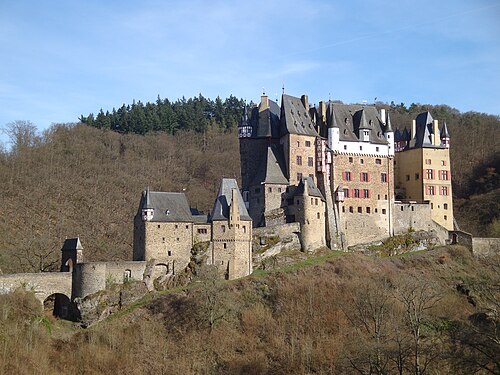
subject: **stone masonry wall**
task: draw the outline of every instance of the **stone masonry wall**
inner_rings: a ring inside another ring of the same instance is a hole
[[[32,273],[16,274],[0,275],[0,294],[4,294],[12,292],[18,288],[22,288],[34,291],[35,297],[43,303],[46,298],[55,293],[65,294],[69,298],[71,298],[72,278],[72,274],[68,272],[48,272],[46,273]]]
[[[393,222],[392,203],[394,199],[393,176],[393,160],[389,157],[355,154],[335,154],[333,158],[332,185],[332,194],[340,186],[344,189],[348,189],[349,195],[339,207],[340,227],[344,234],[348,246],[372,241],[389,236],[392,231]],[[359,190],[359,197],[355,197],[355,189]],[[368,190],[369,196],[365,198],[365,190]],[[362,173],[366,173],[366,182]]]

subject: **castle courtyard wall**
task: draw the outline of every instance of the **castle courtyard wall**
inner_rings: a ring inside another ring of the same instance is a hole
[[[46,272],[42,273],[30,273],[14,274],[0,275],[0,294],[5,294],[10,293],[19,288],[34,291],[35,297],[43,303],[46,298],[55,293],[65,294],[69,298],[71,298],[72,284],[72,274],[68,272]]]

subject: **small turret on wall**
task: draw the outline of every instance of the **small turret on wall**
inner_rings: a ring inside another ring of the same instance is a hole
[[[80,241],[79,237],[66,239],[61,250],[62,254],[60,271],[63,272],[72,272],[76,264],[83,262],[83,248]]]

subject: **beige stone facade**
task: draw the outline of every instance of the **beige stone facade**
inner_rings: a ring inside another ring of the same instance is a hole
[[[340,226],[345,237],[348,246],[391,236],[392,231],[392,207],[394,200],[394,191],[392,178],[393,174],[393,159],[389,157],[376,156],[357,154],[335,154],[333,158],[332,186],[335,192],[341,187],[344,193],[344,201],[339,203]]]
[[[288,175],[290,183],[297,185],[303,177],[311,177],[316,184],[316,160],[315,137],[305,135],[293,134],[286,134],[280,141],[285,151],[285,157]]]

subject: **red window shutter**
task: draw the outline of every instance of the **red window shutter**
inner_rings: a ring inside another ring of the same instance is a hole
[[[370,182],[370,174],[371,173],[367,172],[367,181]]]
[[[363,173],[360,173],[360,180],[362,183],[363,179]]]
[[[368,198],[372,197],[371,196],[371,190],[368,189]]]
[[[354,189],[351,189],[351,195],[354,199],[355,197]]]

